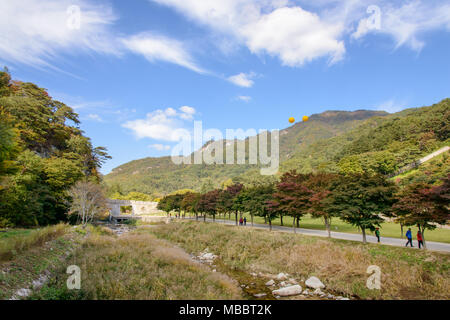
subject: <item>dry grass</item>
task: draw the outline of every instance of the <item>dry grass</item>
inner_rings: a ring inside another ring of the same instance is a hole
[[[53,280],[39,292],[33,295],[33,299],[148,299],[153,300],[164,299],[168,300],[177,299],[237,299],[242,298],[240,289],[235,282],[223,275],[211,272],[208,268],[193,261],[182,249],[171,246],[147,233],[136,233],[117,237],[92,234],[67,263],[80,266],[82,275],[81,290],[66,290],[65,285],[67,277],[64,266]]]
[[[36,246],[41,246],[46,242],[54,239],[63,235],[67,232],[68,228],[67,224],[59,224],[55,225],[46,227],[39,229],[34,230],[29,233],[10,237],[6,238],[0,240],[0,261],[7,261],[12,259],[16,256],[24,251]]]
[[[450,264],[449,255],[371,244],[365,245],[342,240],[327,239],[259,230],[246,229],[224,225],[190,222],[179,222],[157,227],[148,231],[172,242],[177,243],[190,252],[197,253],[208,247],[212,252],[219,255],[222,262],[230,267],[247,271],[275,274],[281,272],[292,274],[298,280],[303,280],[312,275],[318,276],[326,285],[328,290],[365,299],[450,299]],[[366,271],[369,265],[378,265],[382,270],[381,290],[370,290],[366,288],[367,275]]]

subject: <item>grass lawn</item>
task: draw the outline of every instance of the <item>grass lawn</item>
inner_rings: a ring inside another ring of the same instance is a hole
[[[438,228],[434,230],[425,230],[425,239],[430,241],[450,243],[450,229]],[[386,222],[382,224],[380,229],[381,237],[401,238],[401,230],[400,225],[392,222]],[[300,228],[322,230],[326,230],[322,220],[320,219],[313,219],[309,214],[300,219]],[[340,232],[355,233],[360,234],[360,231],[355,227],[335,217],[332,221],[332,231]],[[292,218],[287,216],[283,218],[283,226],[292,227]],[[260,217],[254,216],[254,223],[264,224],[264,218]],[[251,224],[251,218],[249,213],[243,215],[247,218],[247,224]],[[274,225],[280,225],[280,219],[278,218],[271,222]],[[414,239],[417,232],[417,227],[411,227]],[[230,219],[234,221],[234,215],[232,214]],[[408,228],[404,226],[404,234]],[[223,216],[219,217],[223,219]]]

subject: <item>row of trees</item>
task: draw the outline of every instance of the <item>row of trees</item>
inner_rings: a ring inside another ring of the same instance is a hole
[[[50,97],[46,90],[32,83],[13,81],[8,71],[4,70],[0,75],[0,227],[47,225],[66,220],[71,198],[68,190],[80,180],[100,183],[100,175],[98,169],[105,160],[110,158],[105,147],[93,147],[89,138],[85,136],[79,127],[78,115],[67,105]]]
[[[279,217],[283,226],[283,216],[292,216],[294,232],[303,216],[309,214],[316,218],[322,219],[329,235],[333,218],[339,218],[359,228],[362,233],[363,241],[366,242],[366,230],[374,231],[376,227],[380,227],[385,217],[391,217],[402,226],[408,226],[417,225],[423,235],[427,229],[435,229],[437,224],[446,224],[450,218],[448,205],[449,201],[449,176],[444,179],[441,185],[435,186],[423,184],[413,184],[401,190],[392,182],[381,175],[358,174],[340,175],[327,173],[307,174],[300,174],[295,171],[284,173],[278,183],[245,187],[241,184],[234,184],[222,189],[217,189],[204,193],[189,192],[184,194],[174,194],[163,197],[157,207],[169,214],[174,210],[180,216],[190,213],[204,218],[208,215],[215,219],[216,215],[234,215],[237,226],[238,216],[248,212],[251,216],[251,224],[255,215],[263,217],[272,230],[272,221]]]

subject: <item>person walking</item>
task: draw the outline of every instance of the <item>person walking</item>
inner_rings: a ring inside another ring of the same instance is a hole
[[[417,233],[417,239],[419,248],[420,250],[421,246],[424,246],[423,241],[423,237],[421,232],[420,229]]]
[[[244,219],[240,218],[239,223],[240,226],[244,225],[243,224],[243,220]]]
[[[380,243],[380,233],[379,228],[376,228],[375,233],[375,234],[377,238],[377,242]]]
[[[244,222],[244,226],[246,226],[247,219],[246,218],[245,216],[243,222]]]
[[[412,248],[413,246],[412,239],[412,235],[411,228],[408,228],[408,231],[406,233],[406,237],[408,240],[408,241],[405,246],[407,247],[409,243]]]

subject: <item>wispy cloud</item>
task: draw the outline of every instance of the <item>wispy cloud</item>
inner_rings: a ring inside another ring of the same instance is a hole
[[[251,101],[252,98],[249,96],[241,96],[243,95],[239,96],[238,95],[237,99],[242,101],[247,102]]]
[[[184,106],[176,110],[172,108],[163,109],[159,109],[152,112],[148,113],[144,119],[139,119],[125,122],[122,126],[132,131],[138,139],[147,138],[164,141],[168,141],[172,142],[179,141],[181,132],[185,132],[180,129],[184,129],[184,121],[193,119],[193,115],[195,114],[195,108]]]
[[[243,87],[249,88],[253,86],[254,85],[254,81],[251,79],[255,77],[255,74],[253,73],[240,73],[235,75],[234,75],[227,78],[228,81],[238,86]]]
[[[119,54],[109,28],[117,18],[110,6],[94,4],[84,0],[62,0],[58,1],[44,0],[22,0],[18,1],[0,1],[0,55],[3,60],[14,63],[21,63],[36,66],[53,66],[50,62],[65,53],[92,52],[112,54]],[[75,24],[70,24],[70,13],[67,9],[76,4],[81,9],[79,29]]]
[[[130,50],[135,53],[143,55],[148,60],[151,62],[160,61],[164,61],[182,66],[198,73],[206,73],[206,71],[197,65],[182,42],[160,35],[156,35],[152,33],[142,33],[126,38],[122,39],[123,44]]]

